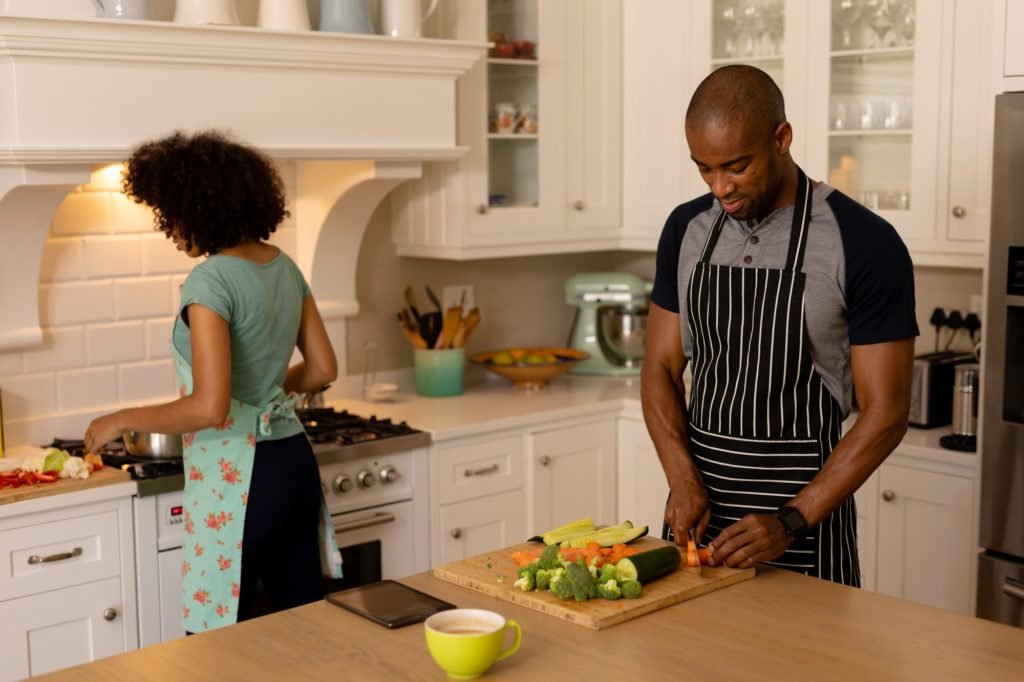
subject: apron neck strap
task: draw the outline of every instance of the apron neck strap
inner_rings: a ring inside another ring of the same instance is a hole
[[[786,271],[799,271],[802,267],[806,245],[806,236],[811,216],[811,198],[810,183],[802,169],[797,166],[797,190],[791,229],[789,246],[785,268]],[[700,257],[700,262],[707,264],[718,240],[727,215],[725,211],[720,209],[713,223]]]

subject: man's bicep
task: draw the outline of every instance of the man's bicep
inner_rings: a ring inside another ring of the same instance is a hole
[[[663,308],[652,302],[649,307],[645,348],[644,363],[650,362],[663,366],[668,369],[673,377],[680,377],[686,365],[686,359],[683,354],[682,348],[679,315]]]
[[[909,408],[914,347],[914,338],[902,339],[903,340],[861,345],[850,345],[850,356],[854,387],[857,397],[858,404],[862,410],[875,408],[896,409],[905,413]]]

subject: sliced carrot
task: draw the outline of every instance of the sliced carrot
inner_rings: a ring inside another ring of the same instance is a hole
[[[600,544],[597,542],[591,542],[587,544],[586,548],[589,550],[600,550]]]

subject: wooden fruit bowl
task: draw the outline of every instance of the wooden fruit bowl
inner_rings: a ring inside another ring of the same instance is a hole
[[[555,347],[536,347],[503,349],[481,352],[470,356],[469,360],[510,381],[515,388],[532,390],[542,388],[552,379],[564,373],[590,355],[586,352],[574,349]],[[554,356],[555,360],[541,363],[528,363],[523,360],[529,355]],[[515,364],[494,364],[494,358],[502,354],[511,354],[515,360]]]

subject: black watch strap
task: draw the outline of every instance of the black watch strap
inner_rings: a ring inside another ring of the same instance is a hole
[[[784,506],[779,508],[776,514],[787,535],[795,539],[799,539],[806,535],[809,529],[805,519],[799,510],[794,507],[788,506]]]

